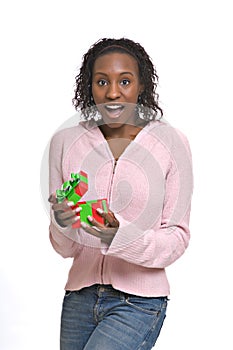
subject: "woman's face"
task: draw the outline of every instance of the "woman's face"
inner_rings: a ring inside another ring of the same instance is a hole
[[[133,123],[135,116],[135,107],[137,103],[139,94],[143,91],[143,86],[140,81],[137,61],[129,54],[113,52],[115,53],[108,53],[96,59],[93,67],[92,90],[93,99],[101,114],[105,123],[113,127],[118,127],[126,122]]]

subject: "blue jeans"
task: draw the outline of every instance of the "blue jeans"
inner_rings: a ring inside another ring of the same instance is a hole
[[[149,298],[145,297],[141,297],[115,290],[111,285],[94,285],[78,291],[66,292],[63,303],[61,323],[60,350],[147,350],[152,349],[158,337],[164,321],[167,307],[167,297]]]

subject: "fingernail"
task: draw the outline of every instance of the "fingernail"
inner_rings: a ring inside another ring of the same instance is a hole
[[[70,201],[68,202],[67,203],[68,206],[73,206],[74,204],[74,202],[72,201]]]
[[[89,215],[87,217],[89,221],[93,221],[93,217]]]
[[[81,207],[77,207],[75,210],[75,212],[79,212],[83,209]]]
[[[103,214],[104,212],[101,208],[97,208],[97,212],[100,214]]]
[[[81,221],[81,225],[83,228],[87,228],[88,226],[86,223],[82,222]]]

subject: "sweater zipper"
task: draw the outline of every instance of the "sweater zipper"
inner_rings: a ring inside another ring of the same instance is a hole
[[[111,178],[110,183],[108,194],[108,202],[110,202],[111,195],[112,189],[113,180],[115,172],[115,170],[117,163],[117,161],[118,160],[114,159],[113,169]],[[104,276],[103,271],[104,267],[105,255],[103,255],[101,265],[101,283],[104,284]]]
[[[108,198],[109,204],[110,202],[110,201],[112,194],[112,187],[114,176],[117,163],[117,161],[115,158],[114,161],[112,175],[109,188]]]

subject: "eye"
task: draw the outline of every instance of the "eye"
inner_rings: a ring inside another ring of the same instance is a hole
[[[129,79],[124,79],[121,81],[121,85],[125,86],[129,84],[130,83]]]
[[[96,83],[100,86],[104,86],[107,85],[107,81],[103,79],[101,79]]]

